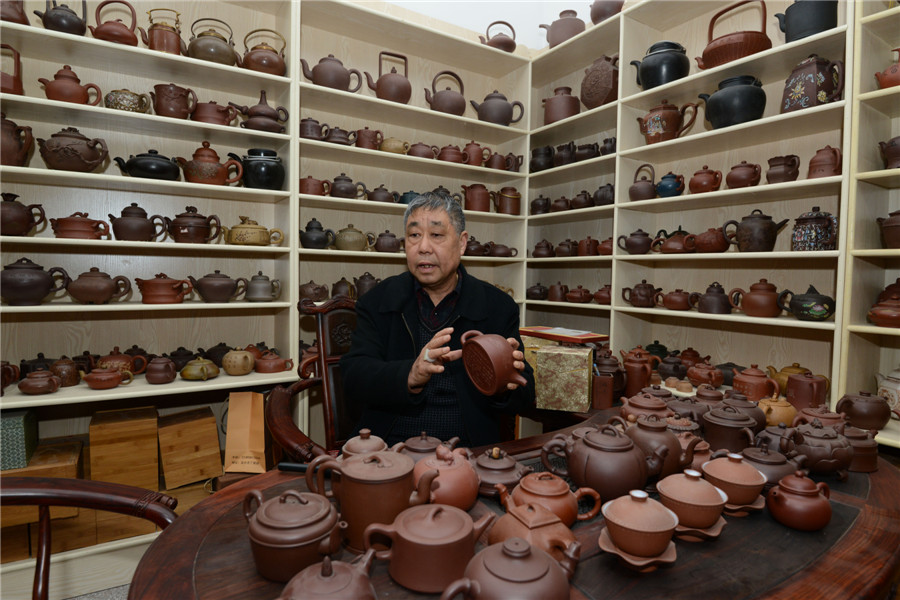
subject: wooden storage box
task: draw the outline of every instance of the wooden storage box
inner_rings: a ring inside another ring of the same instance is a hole
[[[82,464],[81,459],[82,443],[75,441],[70,442],[42,443],[38,445],[27,467],[23,468],[3,471],[0,478],[13,476],[26,477],[45,477],[78,478],[82,477]],[[11,506],[3,508],[0,514],[0,527],[4,528],[16,525],[38,522],[38,508],[34,506]],[[52,519],[58,519],[76,516],[79,511],[76,507],[51,507],[50,514]]]
[[[197,409],[159,417],[158,428],[159,451],[162,470],[166,489],[172,489],[187,484],[205,480],[222,475],[223,470],[215,417],[208,406]]]

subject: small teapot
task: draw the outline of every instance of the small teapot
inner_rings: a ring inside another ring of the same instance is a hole
[[[204,216],[198,213],[197,207],[187,206],[185,212],[178,215],[174,220],[167,217],[163,217],[169,235],[178,243],[206,243],[218,238],[221,230],[221,224],[218,215]]]
[[[788,289],[782,290],[777,299],[777,304],[780,309],[794,315],[798,320],[809,321],[823,321],[828,319],[835,313],[835,300],[818,292],[811,284],[805,294],[795,294]],[[789,302],[786,306],[784,300],[790,295]]]
[[[478,36],[482,44],[510,53],[514,52],[516,48],[516,34],[512,25],[505,21],[498,21],[491,22],[487,27],[485,36]],[[506,35],[503,31],[492,36],[489,30],[496,25],[505,25],[509,30],[512,36]]]
[[[547,300],[549,291],[547,287],[539,283],[531,286],[526,289],[526,299],[531,300]]]
[[[755,186],[759,184],[762,172],[759,164],[753,164],[742,161],[738,165],[734,165],[725,177],[726,184],[728,189],[732,189]]]
[[[86,0],[82,0],[82,17],[78,18],[77,14],[65,4],[57,5],[56,0],[52,0],[52,9],[51,6],[51,0],[46,0],[46,5],[45,12],[35,10],[34,14],[38,16],[41,20],[43,25],[46,29],[83,37],[87,28],[86,17]]]
[[[874,74],[879,87],[882,89],[895,86],[900,85],[900,59],[898,62],[890,65],[890,66],[881,72],[877,72]],[[890,51],[893,52],[900,52],[900,48],[896,48]]]
[[[700,313],[723,314],[731,314],[731,305],[722,285],[717,282],[713,282],[706,290],[703,294],[695,292],[690,295],[689,300],[691,308],[696,308]]]
[[[477,112],[479,120],[507,126],[511,124],[516,123],[524,117],[524,105],[519,101],[508,102],[506,96],[496,90],[486,96],[481,104],[471,100],[471,104]],[[520,113],[518,117],[513,119],[514,109],[517,105],[520,109]]]
[[[622,289],[622,295],[623,300],[635,307],[644,307],[651,308],[655,306],[655,294],[663,289],[655,287],[644,279],[638,284],[636,284],[632,287],[626,287]]]
[[[378,98],[403,104],[407,104],[411,96],[411,85],[408,78],[408,60],[405,55],[381,50],[379,54],[379,77],[376,82],[368,72],[364,72],[369,88],[375,92]],[[383,73],[384,60],[385,56],[397,59],[403,63],[405,73],[401,76],[393,66],[390,73]]]
[[[840,149],[826,145],[824,148],[817,150],[816,154],[810,159],[807,179],[835,176],[842,174],[842,154]]]
[[[86,374],[82,370],[81,379],[92,389],[100,390],[111,389],[123,385],[130,384],[133,380],[133,374],[127,370],[121,370],[114,368],[97,368]]]
[[[246,216],[239,216],[241,222],[231,228],[223,227],[223,236],[227,244],[242,245],[267,246],[271,245],[280,246],[284,239],[284,234],[280,229],[276,228],[268,229]]]
[[[805,212],[795,219],[791,241],[791,251],[809,251],[832,250],[836,249],[836,241],[838,229],[838,220],[836,215],[820,210],[819,206],[814,206],[810,212]]]
[[[354,285],[344,277],[342,275],[341,279],[333,284],[331,290],[331,294],[332,298],[339,296],[344,296],[353,300],[357,299],[357,291]]]
[[[136,12],[133,6],[125,0],[105,0],[97,6],[95,13],[95,19],[98,24],[96,28],[92,26],[88,26],[94,38],[120,44],[134,46],[138,46],[138,39],[135,33],[136,19]],[[124,4],[130,12],[132,18],[130,26],[126,26],[120,19],[105,22],[101,24],[100,19],[101,10],[109,4]]]
[[[656,197],[657,193],[656,183],[654,183],[655,173],[652,165],[646,163],[639,166],[635,172],[633,183],[629,188],[629,200],[634,201],[652,199]],[[638,182],[638,176],[643,169],[649,169],[650,173],[650,177],[649,181],[644,175]]]
[[[294,364],[291,358],[286,359],[271,351],[266,351],[259,357],[255,359],[255,370],[259,373],[273,373],[287,371],[293,369]]]
[[[708,165],[703,165],[702,169],[695,172],[688,183],[689,190],[692,194],[705,193],[719,190],[722,180],[722,175],[721,171],[709,169]]]
[[[108,156],[108,148],[104,139],[100,138],[89,139],[73,127],[67,127],[51,135],[49,139],[37,138],[41,156],[49,168],[53,169],[80,172],[92,172],[104,162]],[[30,136],[30,129],[26,139]]]
[[[670,140],[681,136],[695,121],[698,108],[695,103],[686,103],[681,107],[670,104],[664,99],[661,104],[650,109],[647,115],[636,118],[647,145]],[[694,109],[688,121],[682,125],[686,111],[690,108]]]
[[[206,17],[195,20],[190,27],[192,35],[188,43],[187,55],[196,59],[214,62],[228,66],[241,65],[241,59],[234,47],[233,31],[227,23],[218,19]],[[215,24],[204,31],[197,33],[196,26],[200,22]],[[228,32],[228,38],[215,29],[215,27]]]
[[[540,24],[538,28],[545,29],[549,48],[553,48],[571,38],[585,31],[585,23],[577,17],[577,11],[573,10],[564,10],[559,13],[559,18],[555,20],[550,24]]]
[[[176,157],[176,160],[183,170],[185,179],[189,182],[216,185],[226,185],[239,181],[243,174],[243,166],[240,161],[230,159],[223,164],[219,162],[219,156],[210,146],[210,142],[204,140],[201,147],[195,151],[190,161],[182,157]],[[235,176],[228,178],[228,172],[232,167],[237,171]]]
[[[95,267],[91,267],[89,271],[80,274],[77,279],[70,281],[66,287],[69,294],[79,302],[90,304],[105,304],[114,299],[120,298],[131,292],[131,282],[125,277],[120,275],[113,278],[108,274]]]
[[[397,192],[391,191],[384,187],[383,183],[376,188],[366,191],[367,200],[379,202],[398,203],[399,195]]]
[[[753,209],[750,214],[743,217],[739,223],[734,220],[728,220],[723,224],[722,229],[730,244],[736,245],[740,252],[769,252],[774,249],[778,234],[790,219],[775,222],[771,216],[765,214],[759,209]],[[727,230],[728,226],[734,224],[735,230],[733,234]]]
[[[373,288],[382,281],[381,278],[376,278],[370,273],[367,271],[358,278],[354,277],[353,279],[353,283],[356,288],[358,297],[362,296]]]
[[[203,276],[199,280],[190,275],[188,277],[194,288],[203,300],[208,303],[225,303],[238,298],[246,292],[248,282],[245,278],[241,277],[233,279],[222,273],[217,269],[213,273]]]
[[[268,276],[264,275],[258,270],[258,274],[252,276],[246,288],[245,299],[250,302],[269,302],[277,300],[281,294],[281,284],[279,279],[270,280]]]
[[[333,560],[326,554],[321,561],[307,567],[292,577],[276,600],[294,600],[298,598],[305,598],[309,600],[326,600],[334,597],[334,590],[339,590],[349,598],[357,600],[377,600],[375,589],[368,578],[375,556],[376,548],[371,548],[350,563]]]
[[[181,37],[180,20],[180,13],[174,9],[162,8],[155,8],[147,11],[150,25],[146,33],[143,28],[138,27],[143,42],[152,50],[178,55],[187,55],[187,47]],[[174,13],[174,22],[170,24],[161,19],[158,23],[153,22],[153,12],[169,12]]]
[[[740,288],[734,288],[728,294],[728,298],[732,307],[740,310],[748,316],[767,318],[778,317],[783,310],[777,305],[778,294],[776,286],[770,283],[763,277],[759,282],[751,284],[749,293]]]
[[[358,182],[354,183],[351,178],[342,172],[339,176],[336,176],[331,184],[329,193],[333,197],[352,199],[356,199],[364,197],[366,192],[365,184]]]
[[[354,93],[360,89],[363,80],[360,72],[356,69],[347,69],[339,59],[335,58],[332,53],[324,57],[311,69],[305,59],[301,58],[303,75],[315,84],[347,92]],[[350,84],[351,75],[356,75],[357,79],[356,85],[351,89]]]
[[[246,34],[243,41],[245,48],[245,53],[242,59],[242,66],[248,69],[278,76],[284,76],[286,72],[286,65],[284,57],[284,52],[286,45],[286,40],[281,34],[271,29],[262,28],[253,30]],[[261,33],[275,34],[267,37],[273,40],[280,39],[282,45],[280,50],[276,50],[274,46],[264,41],[249,48],[247,43],[251,36]]]
[[[392,232],[386,230],[384,233],[380,233],[375,241],[373,248],[379,252],[397,252],[401,250],[403,246],[403,238],[399,238]]]
[[[170,278],[164,273],[157,273],[153,279],[147,279],[135,278],[134,280],[138,287],[141,293],[141,302],[144,304],[179,304],[183,302],[185,297],[189,295],[194,286],[187,280],[178,280]]]
[[[683,230],[679,224],[679,229],[668,233],[663,229],[658,232],[656,237],[651,244],[651,250],[655,252],[660,252],[665,254],[682,253],[686,253],[690,252],[685,243],[686,236],[690,234]]]
[[[255,130],[277,133],[284,133],[285,129],[284,122],[288,120],[289,114],[287,110],[282,106],[273,107],[268,104],[265,90],[261,90],[259,104],[252,106],[245,106],[230,102],[228,104],[244,115],[249,117],[240,123],[240,127]]]
[[[2,123],[2,152],[0,152],[0,164],[7,166],[23,166],[28,162],[29,154],[33,147],[34,140],[31,126],[19,126],[13,121],[6,119],[5,113],[0,113],[0,123]]]
[[[425,87],[425,100],[433,110],[461,116],[465,111],[466,107],[463,83],[459,76],[452,71],[446,70],[438,72],[433,79],[431,90]],[[441,91],[437,91],[436,86],[437,81],[443,74],[455,79],[459,88],[458,92],[448,87]]]
[[[98,105],[103,95],[99,87],[93,83],[81,85],[80,80],[68,64],[55,73],[53,81],[43,78],[37,79],[45,88],[47,99],[94,106]],[[96,93],[93,101],[89,101],[91,89]]]
[[[181,369],[180,374],[183,379],[192,380],[200,380],[205,381],[217,377],[220,373],[219,368],[213,361],[200,357],[191,360]]]
[[[815,482],[804,475],[803,471],[797,470],[793,475],[789,475],[781,479],[776,486],[769,491],[766,498],[766,506],[774,519],[785,526],[804,531],[815,531],[824,528],[831,520],[832,512],[829,487],[825,482]]]
[[[537,242],[532,253],[532,258],[547,258],[556,256],[555,250],[552,244],[544,238],[541,242]]]
[[[348,224],[348,226],[338,231],[335,237],[334,245],[338,250],[355,251],[364,251],[372,249],[376,241],[375,233],[369,232],[364,233],[353,226],[353,224]]]
[[[42,205],[38,204],[25,205],[17,200],[18,195],[13,193],[5,192],[1,194],[3,199],[0,203],[0,233],[4,236],[24,236],[47,220]]]
[[[330,229],[324,229],[320,222],[316,218],[312,218],[307,224],[304,231],[300,233],[300,238],[301,246],[305,248],[318,249],[323,249],[335,243],[335,233]]]

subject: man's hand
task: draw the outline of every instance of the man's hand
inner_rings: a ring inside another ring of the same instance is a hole
[[[519,344],[515,338],[509,337],[507,341],[514,351],[513,356],[514,361],[513,365],[520,373],[525,369],[524,353],[518,350]],[[508,383],[507,386],[508,390],[514,390],[520,386],[515,383]]]
[[[444,371],[444,363],[456,360],[461,357],[462,349],[451,351],[448,345],[453,331],[452,326],[438,331],[435,335],[425,346],[416,359],[408,376],[408,388],[410,392],[417,393],[421,390],[435,373],[440,373]]]

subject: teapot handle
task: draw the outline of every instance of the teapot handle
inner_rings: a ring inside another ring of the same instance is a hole
[[[144,372],[148,364],[148,361],[146,357],[138,354],[132,357],[132,372],[135,374],[140,374]],[[141,366],[136,366],[139,362]]]
[[[276,228],[272,228],[269,233],[269,245],[273,244],[277,246],[280,246],[284,240],[284,235],[281,229]]]
[[[229,25],[223,21],[219,19],[206,17],[195,20],[191,27],[192,39],[196,38],[195,27],[197,23],[205,21],[211,21],[216,22],[224,26],[228,30],[229,34],[229,43],[233,46],[233,31]]]
[[[331,455],[325,454],[315,458],[308,465],[305,475],[305,480],[307,487],[311,492],[319,494],[327,498],[334,498],[334,494],[333,489],[326,489],[324,485],[324,479],[326,471],[330,469],[338,473],[342,472],[339,463]]]
[[[235,176],[225,180],[225,185],[232,183],[238,182],[242,178],[243,172],[243,166],[241,162],[233,159],[229,159],[224,165],[226,173],[230,166],[234,166],[236,170],[236,174]]]
[[[837,84],[832,94],[826,98],[826,102],[833,102],[840,98],[843,93],[844,87],[844,64],[842,60],[837,60],[829,63],[826,68],[827,72],[833,69],[836,72],[838,80]]]
[[[391,544],[384,550],[376,550],[375,557],[382,560],[391,560],[393,543],[396,537],[396,530],[393,524],[372,523],[365,528],[363,536],[364,546],[364,550],[369,550],[373,545],[371,539],[373,535],[380,535],[390,540]]]
[[[286,47],[286,40],[281,34],[276,31],[272,29],[263,28],[259,28],[251,31],[245,35],[243,42],[245,47],[245,53],[250,51],[247,42],[247,41],[253,34],[261,32],[269,32],[275,34],[282,42],[282,48],[278,53],[282,58],[284,55],[284,51]]]
[[[687,103],[681,107],[680,112],[683,118],[685,113],[689,107],[694,109],[688,122],[683,125],[678,131],[675,137],[680,137],[684,131],[686,131],[694,122],[696,118],[697,114],[698,108],[697,104],[693,103]]]
[[[408,60],[406,56],[401,54],[387,51],[381,51],[379,54],[379,77],[381,77],[383,73],[383,57],[388,56],[399,59],[403,62],[404,66],[404,77],[408,78]]]
[[[689,296],[688,301],[690,308],[696,308],[697,304],[700,300],[701,294],[697,292],[692,292]]]
[[[124,4],[130,10],[132,18],[132,25],[128,28],[130,32],[134,33],[136,22],[136,12],[133,6],[128,2],[121,0],[105,0],[97,6],[95,13],[95,18],[98,28],[101,24],[100,15],[102,9],[109,4],[115,3]]]
[[[195,110],[198,103],[198,99],[197,95],[193,89],[187,87],[187,92],[190,94],[191,98],[190,108],[188,110],[189,115],[193,114]]]
[[[492,36],[491,37],[490,33],[491,28],[496,25],[504,25],[510,29],[512,36],[514,42],[516,38],[516,34],[514,29],[512,25],[505,21],[499,20],[493,22],[489,24],[486,30],[486,35],[489,40]]]
[[[83,86],[87,92],[92,89],[94,90],[96,95],[95,99],[86,105],[93,106],[98,105],[102,97],[102,92],[98,86],[94,83],[90,83]]]
[[[361,87],[363,79],[361,73],[356,69],[350,69],[348,70],[351,75],[355,74],[357,78],[357,82],[356,86],[348,90],[349,93],[354,93],[358,91]]]
[[[520,111],[518,118],[512,119],[509,124],[514,124],[521,120],[524,115],[524,108],[523,104],[519,101],[515,101],[511,103],[514,109],[517,105],[519,107]]]
[[[652,183],[655,179],[655,172],[653,166],[648,163],[644,163],[638,167],[638,168],[635,172],[633,183],[637,183],[639,172],[645,168],[649,169],[651,176],[650,182]]]
[[[722,228],[723,234],[726,240],[730,244],[737,245],[736,234],[738,226],[737,221],[733,220],[728,220],[723,224]],[[735,228],[735,233],[729,234],[726,230],[730,224],[734,224]]]
[[[232,299],[238,299],[241,295],[245,294],[249,283],[247,279],[242,277],[236,278],[236,290],[232,296],[231,295]]]
[[[567,467],[561,466],[557,466],[551,463],[549,455],[552,454],[561,458],[567,458],[564,451],[566,444],[566,438],[560,434],[558,434],[541,447],[541,461],[544,467],[549,471],[564,478],[570,476]]]
[[[592,488],[586,487],[582,487],[575,491],[576,500],[580,502],[581,499],[587,496],[593,499],[593,507],[588,512],[582,513],[578,513],[577,518],[578,521],[588,520],[594,518],[599,513],[601,506],[601,499],[599,493]]]
[[[210,225],[211,231],[209,237],[204,241],[209,242],[218,238],[221,232],[221,225],[218,215],[210,215],[207,220]]]
[[[161,236],[164,238],[167,232],[167,228],[165,222],[164,217],[160,215],[153,215],[150,220],[154,227],[154,231],[153,235],[151,239],[155,240]]]
[[[728,299],[729,303],[732,307],[736,309],[740,309],[740,298],[747,293],[740,288],[736,288],[731,290],[728,294]]]
[[[460,344],[465,344],[470,338],[483,335],[482,332],[475,330],[470,330],[463,333],[460,339]]]
[[[356,192],[356,199],[364,198],[366,194],[366,188],[364,182],[355,182]]]
[[[118,299],[126,294],[131,291],[131,285],[130,281],[125,277],[120,275],[114,278],[113,281],[116,285],[116,288],[120,290],[118,291],[111,296],[111,299]]]
[[[279,279],[275,279],[270,282],[273,288],[272,300],[276,300],[280,297],[282,290],[281,283]]]
[[[710,22],[708,30],[708,43],[713,42],[713,32],[716,21],[724,14],[734,9],[749,3],[755,0],[742,0],[725,8],[714,15]],[[760,31],[765,35],[766,27],[766,6],[764,0],[760,0],[761,8],[761,27]]]
[[[61,267],[54,267],[48,270],[48,274],[52,277],[55,273],[59,273],[62,277],[59,282],[59,284],[51,289],[48,293],[53,293],[61,290],[68,287],[71,281],[70,277],[65,270]]]
[[[776,302],[778,308],[787,313],[791,313],[790,309],[786,306],[785,301],[786,296],[789,295],[793,299],[793,292],[788,289],[784,289],[777,297]],[[790,300],[787,301],[789,304]]]
[[[258,490],[255,489],[251,490],[245,495],[242,506],[243,514],[247,522],[249,522],[251,518],[258,508],[263,504],[264,500],[262,493]],[[257,505],[256,509],[252,508],[254,499]]]
[[[443,75],[447,75],[451,77],[456,80],[459,85],[459,91],[461,95],[464,95],[464,90],[463,83],[460,77],[455,72],[448,70],[444,70],[437,73],[433,79],[432,84],[432,92],[437,94],[436,85],[436,81]]]

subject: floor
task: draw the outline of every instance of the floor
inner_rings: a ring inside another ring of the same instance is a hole
[[[128,592],[128,586],[126,585],[96,592],[89,594],[76,597],[68,600],[126,600]],[[882,445],[880,448],[880,456],[898,468],[900,468],[900,448],[896,448]]]

